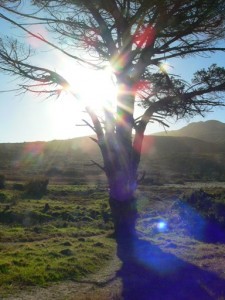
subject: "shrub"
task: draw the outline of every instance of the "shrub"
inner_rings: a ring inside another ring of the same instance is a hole
[[[188,195],[185,195],[182,200],[177,201],[174,205],[173,208],[177,209],[180,215],[183,225],[194,237],[199,239],[203,239],[208,242],[225,242],[225,206],[224,199],[214,195],[209,193],[207,193],[200,189],[200,190],[195,191]]]
[[[0,174],[0,189],[6,188],[5,187],[5,176],[2,174]]]
[[[14,183],[12,188],[14,189],[12,190],[24,191],[24,185],[20,183]]]
[[[53,168],[49,168],[46,172],[46,175],[49,176],[58,176],[62,174],[62,170],[56,167],[51,167]]]
[[[37,198],[41,198],[42,196],[46,194],[47,190],[47,185],[48,187],[49,180],[45,178],[41,178],[37,179],[33,179],[27,183],[25,188],[26,192],[27,195],[33,197]]]
[[[4,192],[0,192],[0,202],[7,202],[8,201],[8,197],[7,196]]]
[[[193,192],[189,195],[183,197],[183,200],[190,205],[196,209],[201,213],[204,215],[208,215],[208,213],[213,207],[215,203],[215,199],[213,195],[210,194],[205,192],[201,189]]]

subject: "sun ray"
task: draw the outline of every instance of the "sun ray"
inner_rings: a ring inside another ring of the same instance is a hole
[[[102,111],[105,107],[109,107],[115,101],[116,97],[116,88],[112,78],[112,73],[110,68],[106,67],[105,69],[99,70],[88,69],[78,65],[71,66],[70,64],[64,62],[59,66],[60,74],[69,82],[70,86],[69,91],[75,96],[83,107],[91,107],[98,111]]]
[[[114,114],[116,109],[116,96],[117,92],[113,78],[113,74],[110,67],[106,67],[105,69],[96,71],[92,69],[88,69],[78,65],[72,65],[67,61],[59,60],[57,72],[71,85],[63,88],[64,92],[51,108],[51,117],[52,125],[62,138],[72,138],[75,134],[75,124],[82,124],[82,119],[86,119],[87,115],[83,115],[87,107],[92,109],[104,119],[105,111],[108,111]],[[88,134],[84,127],[79,127],[79,130]]]

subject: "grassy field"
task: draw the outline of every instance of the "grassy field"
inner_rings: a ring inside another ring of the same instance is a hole
[[[59,185],[57,186],[49,185],[47,194],[40,199],[33,199],[29,197],[22,191],[14,191],[11,184],[5,189],[0,191],[0,249],[1,253],[0,260],[0,295],[4,295],[20,289],[25,286],[34,285],[39,285],[44,286],[52,282],[68,279],[77,280],[100,269],[110,259],[115,248],[115,243],[109,236],[112,229],[112,224],[109,211],[106,192],[104,190],[100,191],[94,186],[75,186]]]
[[[15,183],[6,182],[6,189],[0,190],[0,298],[12,294],[17,294],[20,290],[40,286],[46,287],[57,282],[68,280],[78,281],[97,272],[109,264],[115,254],[116,245],[112,235],[113,227],[107,200],[107,190],[93,185],[49,185],[46,193],[43,197],[37,198],[28,196],[26,192],[15,189]],[[217,207],[224,208],[225,202],[225,188],[222,184],[218,185],[204,185],[204,189],[210,196],[211,206],[207,208],[211,213],[210,217],[205,214],[204,207],[197,210],[198,198],[192,206],[184,196],[199,190],[201,186],[193,183],[180,185],[143,186],[137,191],[139,216],[137,224],[137,230],[141,238],[156,246],[164,252],[173,254],[180,259],[195,265],[199,268],[215,273],[221,278],[225,278],[224,272],[225,260],[225,243],[220,239],[212,241],[208,239],[204,221],[209,218],[219,221],[222,234],[224,237],[224,216],[217,213]],[[180,205],[183,202],[185,206]]]

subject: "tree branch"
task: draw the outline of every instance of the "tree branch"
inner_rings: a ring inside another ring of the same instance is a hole
[[[71,54],[59,47],[53,43],[47,40],[43,37],[41,35],[35,34],[21,25],[15,21],[11,19],[0,13],[0,18],[2,18],[7,21],[21,29],[29,34],[33,37],[54,48],[55,49],[56,49],[67,56],[83,63],[97,69],[102,69],[102,67],[100,67],[85,60],[80,58],[77,56]]]

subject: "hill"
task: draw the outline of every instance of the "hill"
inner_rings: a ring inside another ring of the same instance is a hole
[[[63,177],[64,179],[67,177],[73,178],[82,177],[86,177],[86,174],[89,174],[91,169],[93,175],[99,173],[99,169],[90,165],[92,159],[99,161],[101,158],[97,145],[88,137],[80,137],[68,140],[56,140],[48,142],[36,142],[14,143],[4,143],[0,144],[0,173],[6,174],[7,178],[14,179],[21,179],[37,175],[44,175],[52,177]]]
[[[196,139],[187,137],[163,136],[146,136],[144,142],[140,169],[147,171],[150,181],[163,181],[170,182],[190,180],[225,180],[225,148],[224,144],[211,143]]]
[[[146,178],[147,182],[172,182],[184,180],[225,180],[225,143],[222,143],[222,136],[216,135],[220,143],[206,142],[202,125],[206,125],[207,128],[212,128],[207,133],[218,127],[217,133],[221,132],[224,124],[216,121],[207,122],[200,124],[193,123],[178,131],[180,136],[146,136],[143,143],[142,156],[140,167],[140,172],[144,171],[147,173]],[[93,164],[93,160],[102,165],[102,160],[100,152],[97,145],[88,137],[80,137],[68,140],[58,140],[47,142],[15,143],[10,143],[0,144],[0,173],[4,174],[8,180],[26,180],[34,176],[46,176],[53,181],[59,181],[77,183],[88,181],[94,182],[105,181],[105,176],[100,168]],[[188,133],[198,135],[199,139],[181,136],[181,134],[187,135]],[[189,130],[191,127],[196,129]]]
[[[199,139],[207,142],[218,143],[225,143],[225,123],[220,122],[215,120],[208,120],[210,121],[200,122],[194,122],[178,130],[163,132],[156,133],[153,135],[162,136],[170,136],[189,137]]]

